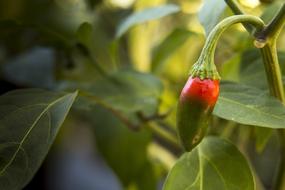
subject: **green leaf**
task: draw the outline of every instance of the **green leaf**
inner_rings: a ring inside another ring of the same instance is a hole
[[[152,20],[161,18],[168,15],[179,12],[181,10],[180,9],[177,5],[171,4],[166,4],[168,5],[164,5],[152,8],[149,8],[139,12],[134,13],[130,15],[124,20],[122,22],[119,26],[116,33],[116,38],[120,38],[128,29],[137,24],[140,24],[144,22]]]
[[[93,33],[93,27],[90,23],[86,22],[84,23],[82,23],[78,29],[76,33],[76,36],[79,42],[85,45],[86,47],[91,48],[92,46],[92,44],[94,40],[92,35]]]
[[[200,23],[203,25],[206,35],[207,36],[208,36],[212,29],[216,26],[220,19],[226,7],[226,3],[222,0],[204,0],[204,2],[203,6],[199,12],[198,16],[199,18]]]
[[[181,47],[181,45],[185,43],[189,37],[190,36],[194,34],[194,33],[186,29],[176,29],[169,34],[162,42],[163,43],[160,43],[158,47],[156,47],[153,54],[152,65],[152,71],[156,72],[160,72],[163,68],[165,65],[165,60],[172,55],[173,52],[180,47]]]
[[[271,6],[266,7],[266,8],[263,13],[262,12],[261,18],[265,23],[269,23],[273,18],[278,11],[279,11],[281,6],[282,6],[282,2],[275,1],[275,2],[270,5]]]
[[[240,80],[240,75],[239,77],[240,71],[240,54],[235,54],[235,55],[225,62],[222,66],[221,71],[220,69],[220,74],[223,80],[227,80],[234,81],[236,82]]]
[[[215,115],[222,118],[233,121],[243,124],[257,126],[261,127],[276,128],[285,128],[285,106],[278,100],[273,97],[269,96],[267,92],[253,87],[239,84],[235,83],[221,83],[221,90],[218,101],[215,107],[214,112]]]
[[[248,50],[250,51],[246,51],[242,56],[241,63],[241,71],[240,76],[241,74],[240,80],[241,78],[240,82],[247,85],[262,89],[266,89],[268,88],[265,71],[264,68],[261,55],[259,51],[253,50]]]
[[[107,162],[117,175],[120,179],[125,187],[133,183],[140,183],[141,178],[145,175],[144,171],[146,168],[149,172],[150,170],[145,167],[149,167],[147,157],[146,155],[147,151],[147,146],[151,140],[151,133],[145,129],[135,132],[130,130],[119,120],[107,110],[101,107],[97,106],[92,109],[88,114],[89,118],[94,126],[94,132],[96,139],[96,143],[97,147]],[[151,182],[147,185],[149,190],[155,190],[155,183]],[[153,175],[150,172],[149,175]]]
[[[68,94],[56,93],[40,90],[16,90],[0,96],[0,189],[10,190],[21,189],[30,181],[40,166],[56,136],[56,135],[68,112],[78,92]]]
[[[122,70],[106,78],[102,78],[102,79],[92,83],[77,84],[75,83],[66,83],[65,90],[66,88],[73,89],[80,89],[82,93],[87,93],[90,97],[83,105],[82,107],[89,108],[87,107],[98,103],[102,103],[107,106],[119,111],[126,113],[134,112],[143,110],[146,113],[153,113],[156,109],[158,104],[158,100],[162,92],[162,85],[158,78],[154,76],[149,74],[145,74],[134,71],[128,70]]]
[[[241,62],[241,71],[240,76],[241,74],[240,81],[241,83],[258,88],[266,90],[268,87],[265,71],[263,62],[262,57],[260,51],[255,49],[252,49],[247,51],[242,55]],[[283,75],[285,72],[285,52],[278,52],[278,56],[281,70],[282,70]]]
[[[207,137],[192,151],[184,154],[176,163],[168,175],[163,190],[211,190],[215,189],[220,190],[235,190],[239,189],[248,190],[254,190],[255,188],[254,179],[248,164],[246,160],[236,147],[232,144],[224,140],[214,137]]]
[[[143,190],[157,190],[156,186],[157,186],[158,177],[156,175],[155,166],[149,160],[143,167],[143,168],[140,172],[136,179],[136,185],[138,188],[136,189]]]
[[[15,20],[21,24],[36,27],[46,31],[47,32],[56,33],[57,36],[60,36],[66,40],[70,40],[81,23],[86,22],[93,22],[94,14],[88,10],[86,1],[70,0],[71,1],[59,0],[55,0],[51,2],[47,1],[40,2],[37,0],[29,0],[25,1],[19,0],[15,0],[12,2],[0,2],[0,19]],[[12,11],[12,13],[9,12]]]
[[[91,24],[87,22],[86,22],[82,24],[81,24],[76,33],[77,41],[85,47],[87,51],[87,55],[92,59],[92,64],[97,65],[108,70],[110,70],[113,66],[112,57],[110,51],[110,47],[111,39],[108,35],[106,30],[104,30],[104,27],[106,27],[99,22],[96,22]]]

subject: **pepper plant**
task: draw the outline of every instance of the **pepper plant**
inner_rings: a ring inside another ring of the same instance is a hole
[[[192,0],[125,1],[120,3],[110,0],[52,0],[16,0],[0,2],[0,69],[1,73],[0,120],[0,190],[14,190],[51,189],[55,190],[82,189],[173,190],[285,190],[285,97],[284,93],[285,51],[284,47],[285,3],[281,0],[269,1],[261,0],[254,6],[249,6],[253,1],[217,0]],[[75,172],[69,168],[79,163],[70,160],[66,149],[82,153],[88,150],[104,161],[92,158],[104,180],[96,180],[98,174],[93,176],[91,164],[84,171],[79,169],[85,166],[81,163]],[[56,156],[59,148],[65,161],[60,164]],[[36,183],[39,179],[53,182],[47,185]],[[62,166],[69,162],[68,170],[65,174]],[[78,177],[67,180],[74,172]],[[114,175],[118,182],[114,185]]]

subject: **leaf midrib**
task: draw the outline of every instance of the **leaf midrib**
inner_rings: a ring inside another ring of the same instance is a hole
[[[187,187],[187,189],[191,187],[192,187],[192,186],[195,182],[196,181],[199,179],[200,179],[200,184],[199,189],[202,190],[203,190],[203,168],[202,157],[204,157],[211,166],[212,164],[212,166],[216,171],[223,184],[226,190],[227,188],[228,187],[226,182],[223,176],[219,170],[215,165],[202,151],[200,147],[198,147],[197,150],[197,152],[199,160],[199,171],[195,180],[191,185]]]
[[[22,147],[23,144],[33,129],[44,114],[54,105],[59,102],[63,99],[68,96],[70,96],[70,94],[66,94],[68,95],[65,95],[58,99],[50,103],[40,114],[36,119],[32,125],[24,136],[20,142],[18,147],[17,149],[9,161],[3,168],[0,172],[0,176],[4,175],[3,174],[12,163],[15,159],[19,151]]]
[[[224,178],[222,174],[216,166],[206,155],[202,153],[202,149],[200,152],[199,150],[199,154],[201,158],[203,157],[207,160],[210,165],[212,165],[212,166],[216,171],[221,180],[222,181],[225,188],[226,189],[228,189],[227,186],[226,180]]]
[[[221,97],[219,98],[225,101],[231,102],[231,103],[246,107],[247,109],[252,110],[264,115],[269,115],[267,116],[273,117],[281,121],[282,121],[285,119],[281,119],[283,118],[275,115],[274,115],[264,112],[263,112],[258,109],[252,108],[254,107],[249,107],[236,101],[223,97]]]

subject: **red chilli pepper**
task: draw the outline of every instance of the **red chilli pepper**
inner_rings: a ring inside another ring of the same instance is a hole
[[[178,132],[180,140],[186,151],[190,151],[197,145],[198,145],[205,135],[207,131],[208,126],[208,122],[219,94],[219,80],[205,79],[201,80],[198,76],[193,78],[190,76],[188,80],[181,93],[179,100],[177,114],[177,122]]]

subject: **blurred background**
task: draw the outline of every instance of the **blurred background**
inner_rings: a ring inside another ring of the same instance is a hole
[[[217,10],[213,7],[200,11],[203,5],[203,0],[9,0],[0,0],[0,78],[1,94],[11,90],[22,88],[43,88],[53,90],[68,90],[80,89],[80,95],[62,127],[57,139],[40,169],[25,190],[149,190],[160,189],[169,170],[182,152],[180,148],[160,137],[162,132],[175,135],[175,124],[176,104],[180,91],[188,77],[188,72],[191,66],[197,59],[205,40],[205,32],[200,20],[207,15],[212,15]],[[241,25],[235,25],[224,34],[219,43],[215,60],[223,79],[254,86],[263,89],[267,88],[266,80],[259,52],[255,50],[248,34]],[[262,183],[269,189],[277,162],[271,158],[278,157],[278,147],[274,133],[266,129],[242,127],[238,124],[213,117],[209,134],[222,136],[236,143],[251,161]],[[118,37],[116,33],[120,25],[128,16],[150,8],[161,6],[167,4],[176,4],[181,10],[161,18],[137,24]],[[239,0],[240,5],[247,13],[260,16],[268,23],[284,0]],[[285,36],[284,31],[277,44],[280,55],[280,62],[284,71],[285,49]],[[214,25],[223,18],[233,14],[225,5],[218,20],[209,20]]]

